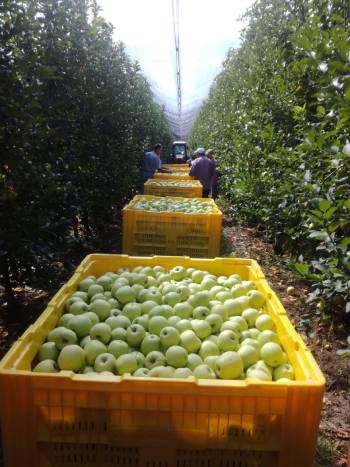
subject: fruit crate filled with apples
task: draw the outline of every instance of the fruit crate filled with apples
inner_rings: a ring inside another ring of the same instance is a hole
[[[196,197],[201,198],[203,189],[202,184],[197,180],[161,180],[149,179],[144,185],[144,194],[148,195],[159,196],[163,197],[166,196],[172,196],[192,198]]]
[[[0,401],[5,467],[24,465],[28,467],[65,465],[74,458],[74,465],[160,465],[175,466],[200,460],[207,463],[268,467],[312,466],[324,387],[324,379],[316,363],[289,321],[280,302],[268,285],[257,263],[247,259],[192,259],[184,257],[129,257],[125,255],[89,255],[80,265],[73,276],[53,298],[44,312],[16,343],[0,363]]]
[[[222,214],[212,199],[173,197],[158,197],[147,195],[136,195],[132,201],[123,209],[123,252],[130,255],[151,255],[155,254],[166,255],[187,255],[193,257],[214,257],[219,255],[221,234]]]
[[[180,172],[156,172],[153,177],[153,179],[163,179],[182,180],[192,180],[195,178],[194,177],[187,175],[189,174],[183,171],[178,171]]]
[[[163,167],[166,168],[173,170],[175,172],[189,172],[190,168],[188,164],[163,164]]]

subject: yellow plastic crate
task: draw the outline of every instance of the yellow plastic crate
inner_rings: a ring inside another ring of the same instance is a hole
[[[163,179],[182,180],[193,180],[194,178],[185,173],[186,172],[178,172],[167,173],[163,172],[156,172],[153,177],[153,179]]]
[[[177,172],[189,172],[190,168],[188,164],[163,164],[164,169],[165,168],[168,168],[173,170]]]
[[[152,255],[156,254],[165,255],[187,255],[193,257],[214,257],[219,255],[221,235],[222,214],[212,199],[197,198],[203,202],[210,202],[213,206],[213,214],[190,214],[171,212],[152,212],[133,209],[134,203],[143,199],[153,199],[158,197],[147,195],[136,195],[132,201],[122,210],[123,218],[123,253],[131,255]],[[170,197],[175,200],[187,199],[178,197]]]
[[[202,184],[197,180],[187,181],[192,184],[189,186],[178,186],[170,185],[166,186],[162,185],[159,185],[157,180],[152,179],[147,181],[144,185],[144,195],[163,196],[191,197],[197,197],[201,198],[203,189]],[[162,182],[167,182],[167,180],[162,180]],[[174,182],[175,180],[168,180],[171,182]],[[181,180],[176,180],[177,181],[183,181]]]
[[[87,467],[133,466],[146,467],[199,467],[203,465],[239,467],[312,467],[325,382],[323,376],[311,354],[293,328],[277,298],[272,303],[270,297],[275,296],[267,284],[259,266],[254,260],[225,258],[207,259],[192,259],[184,257],[129,257],[125,255],[94,255],[86,256],[72,277],[51,300],[47,308],[38,319],[13,346],[0,363],[0,405],[5,467],[60,467],[64,466]],[[280,338],[295,369],[297,380],[284,383],[251,381],[207,380],[146,379],[127,376],[101,376],[97,379],[90,376],[65,371],[48,375],[30,372],[31,364],[41,344],[64,312],[64,303],[82,279],[91,274],[98,276],[125,266],[132,268],[138,265],[161,265],[167,268],[179,265],[205,270],[218,275],[240,274],[243,279],[256,281],[257,288],[267,294],[266,312],[273,318]]]

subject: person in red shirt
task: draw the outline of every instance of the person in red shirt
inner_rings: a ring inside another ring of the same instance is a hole
[[[196,151],[197,158],[194,160],[190,170],[189,175],[194,177],[200,181],[203,186],[203,197],[206,198],[210,195],[212,179],[214,173],[215,167],[213,161],[206,157],[205,150],[204,148],[198,148]]]

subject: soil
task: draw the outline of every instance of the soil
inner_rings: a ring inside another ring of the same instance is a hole
[[[337,356],[336,351],[346,346],[346,337],[350,332],[342,321],[341,316],[335,312],[331,318],[316,315],[315,306],[305,303],[311,289],[310,284],[292,273],[287,266],[287,257],[279,256],[274,252],[273,247],[258,229],[238,224],[226,214],[224,223],[222,256],[230,256],[252,258],[258,261],[271,287],[277,294],[285,308],[292,323],[308,345],[326,377],[326,388],[320,428],[315,467],[347,467],[347,449],[350,438],[350,412],[349,408],[350,380],[350,359]],[[0,287],[0,358],[4,355],[11,345],[41,313],[54,291],[17,287],[15,291],[16,298],[20,306],[17,312],[8,312],[6,303],[1,302],[2,291]],[[294,287],[292,291],[287,292],[287,287]],[[0,449],[0,467],[2,465]]]

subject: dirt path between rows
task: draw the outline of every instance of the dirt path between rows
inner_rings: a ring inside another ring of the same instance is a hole
[[[311,288],[309,283],[288,270],[286,258],[275,254],[272,246],[260,231],[254,228],[242,226],[226,216],[224,223],[223,235],[224,255],[255,259],[260,265],[271,287],[277,294],[286,310],[291,321],[311,350],[326,378],[326,387],[318,443],[315,467],[347,467],[347,450],[350,438],[350,409],[349,405],[350,385],[350,359],[341,359],[336,354],[336,350],[344,348],[347,334],[344,323],[332,321],[325,324],[319,318],[315,317],[315,305],[306,305],[306,299]],[[287,291],[287,287],[295,287],[290,296]]]

